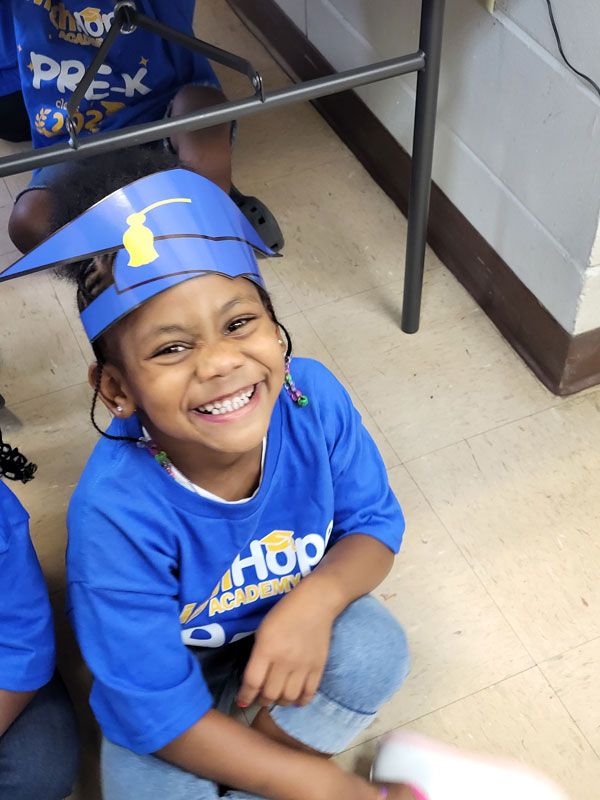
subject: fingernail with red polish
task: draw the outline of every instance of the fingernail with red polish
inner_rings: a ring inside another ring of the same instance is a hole
[[[248,704],[243,703],[239,701],[236,701],[237,706],[243,709],[248,707]]]

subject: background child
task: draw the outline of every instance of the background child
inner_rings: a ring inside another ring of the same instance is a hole
[[[28,531],[28,515],[10,489],[0,479],[0,800],[59,800],[70,795],[77,768],[79,744],[72,708],[61,680],[55,671],[54,631],[50,605],[43,577]],[[0,476],[25,482],[32,478],[36,467],[3,440],[0,432]]]
[[[0,36],[8,61],[18,52],[18,64],[22,91],[30,121],[33,143],[36,148],[67,141],[66,103],[94,57],[114,18],[113,0],[99,0],[91,6],[82,0],[58,2],[23,0],[4,0]],[[207,59],[137,27],[133,32],[118,36],[76,114],[78,136],[83,137],[95,132],[112,130],[160,119],[166,115],[176,116],[226,101],[219,82]],[[212,127],[173,135],[167,143],[194,170],[212,180],[231,196],[265,240],[276,249],[283,247],[283,237],[275,219],[267,207],[256,198],[243,195],[231,184],[231,122]],[[71,176],[72,161],[37,170],[30,184],[18,195],[9,222],[9,232],[14,244],[25,253],[49,234],[52,195],[46,190],[51,179],[61,181],[61,194],[69,194],[80,189]],[[136,4],[138,11],[191,35],[195,0],[138,0]],[[14,43],[10,54],[11,36]]]

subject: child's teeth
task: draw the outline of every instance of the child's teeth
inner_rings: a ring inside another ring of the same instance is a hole
[[[228,413],[243,407],[249,402],[254,392],[254,388],[251,389],[232,398],[229,398],[223,401],[217,401],[198,407],[198,411],[214,414],[212,415]]]

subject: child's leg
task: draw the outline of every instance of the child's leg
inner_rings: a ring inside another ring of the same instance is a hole
[[[228,193],[267,245],[278,252],[284,245],[284,237],[274,216],[265,204],[256,197],[243,195],[232,183],[231,147],[232,143],[232,123],[224,123],[207,128],[175,134],[170,139],[171,145],[183,163],[195,171],[211,180]],[[169,112],[169,117],[174,117],[226,102],[226,98],[219,89],[213,86],[190,84],[179,90],[173,99]]]
[[[170,139],[171,144],[181,160],[195,171],[208,178],[229,194],[231,187],[231,123],[224,123],[207,128],[175,134]],[[219,89],[210,86],[188,85],[179,90],[173,99],[169,116],[175,117],[227,101]]]
[[[305,707],[275,706],[269,710],[270,720],[265,720],[265,712],[260,713],[254,725],[262,732],[286,744],[296,741],[302,750],[307,748],[325,754],[334,754],[346,749],[354,738],[373,721],[381,705],[389,699],[402,684],[409,671],[410,661],[406,638],[398,622],[375,598],[369,595],[354,602],[340,615],[334,624],[329,656],[319,688],[313,700]]]
[[[61,800],[71,794],[79,759],[79,740],[73,710],[62,681],[57,674],[47,685],[38,691],[32,700],[20,715],[0,738],[0,798],[8,800]]]
[[[9,220],[8,229],[9,235],[14,245],[23,253],[27,252],[41,242],[49,234],[51,217],[53,209],[51,192],[46,188],[34,188],[33,186],[18,197],[13,207]]]

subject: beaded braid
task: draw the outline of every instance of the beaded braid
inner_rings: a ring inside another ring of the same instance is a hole
[[[274,320],[278,326],[283,332],[286,338],[287,343],[287,347],[285,355],[285,368],[284,387],[292,401],[301,407],[308,405],[308,398],[296,386],[290,373],[290,367],[292,352],[292,347],[290,335],[284,325],[277,321],[272,307],[267,306],[267,310],[269,310]],[[270,305],[270,298],[267,297]]]
[[[12,448],[9,444],[4,442],[0,430],[0,476],[13,480],[20,480],[24,483],[32,480],[37,469],[37,465],[27,461],[26,457],[16,448]]]

